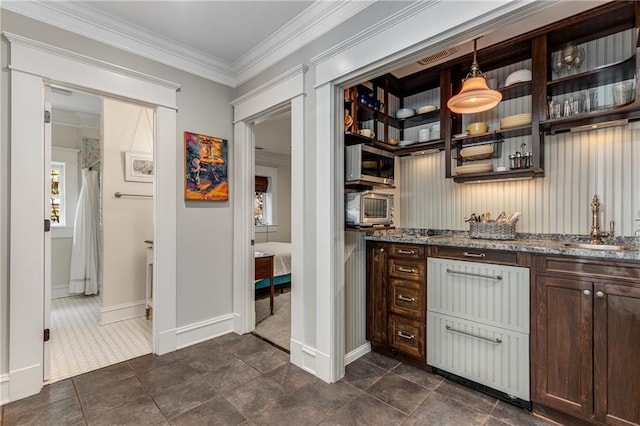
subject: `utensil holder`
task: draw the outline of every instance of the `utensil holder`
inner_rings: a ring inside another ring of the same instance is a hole
[[[486,223],[470,222],[470,238],[501,240],[510,240],[515,239],[515,225],[498,223],[494,222]]]

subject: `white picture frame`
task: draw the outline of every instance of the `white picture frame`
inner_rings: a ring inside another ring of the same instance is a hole
[[[153,153],[148,153],[129,151],[125,151],[125,181],[134,182],[143,182],[152,183],[154,179],[154,174]]]

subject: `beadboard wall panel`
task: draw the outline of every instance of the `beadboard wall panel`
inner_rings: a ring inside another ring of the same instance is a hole
[[[445,153],[415,157],[401,157],[396,177],[401,227],[466,230],[468,226],[462,219],[473,212],[491,212],[494,217],[502,211],[519,211],[523,214],[517,226],[517,232],[537,233],[588,234],[591,223],[590,203],[594,194],[598,194],[601,201],[602,225],[607,230],[610,219],[616,221],[616,235],[632,236],[637,225],[634,221],[640,215],[640,123],[635,122],[628,125],[578,133],[566,133],[545,137],[545,177],[522,181],[491,182],[472,184],[459,184],[445,177]]]
[[[345,232],[344,240],[345,242],[345,353],[349,353],[366,343],[366,244],[364,238],[364,233],[356,232]]]

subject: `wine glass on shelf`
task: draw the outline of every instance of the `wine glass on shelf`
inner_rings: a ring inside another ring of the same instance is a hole
[[[551,68],[554,73],[559,77],[561,77],[563,70],[564,72],[565,66],[561,51],[556,51],[558,52],[553,52],[551,56]]]

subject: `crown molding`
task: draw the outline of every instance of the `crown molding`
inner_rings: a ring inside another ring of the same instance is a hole
[[[337,1],[317,1],[299,15],[232,64],[152,32],[140,29],[121,19],[98,10],[85,2],[67,2],[32,0],[0,2],[1,7],[10,11],[83,36],[154,61],[227,86],[236,87],[254,77],[266,69],[371,5],[376,0],[366,1],[349,0]]]
[[[79,112],[56,108],[52,108],[52,123],[57,125],[98,130],[102,129],[100,121],[101,119],[100,115]]]
[[[329,31],[373,4],[375,1],[364,1],[345,0],[341,1],[317,1],[292,20],[272,34],[266,39],[233,63],[233,68],[237,85],[244,83],[266,69]]]
[[[231,101],[231,105],[234,107],[264,92],[269,89],[277,86],[301,74],[303,74],[309,69],[305,64],[300,64],[283,73],[259,86],[239,97]]]
[[[323,62],[357,45],[371,37],[397,25],[419,13],[432,7],[442,0],[428,0],[413,3],[371,26],[338,44],[311,58],[310,62],[315,65]]]

